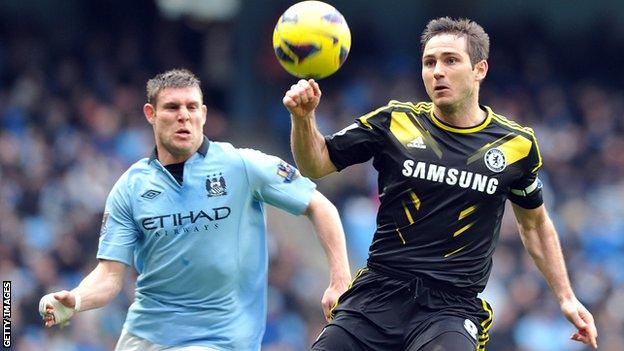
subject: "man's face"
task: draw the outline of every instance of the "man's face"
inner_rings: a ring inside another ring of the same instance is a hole
[[[436,106],[443,108],[453,108],[466,102],[478,92],[479,82],[484,78],[487,71],[487,64],[484,60],[472,67],[467,50],[467,43],[465,37],[452,34],[441,34],[433,37],[426,43],[423,53],[422,62],[422,77],[427,93]]]
[[[202,96],[198,87],[183,87],[179,88],[169,87],[161,90],[157,97],[155,106],[147,103],[144,107],[144,112],[149,122],[153,125],[157,146],[159,146],[159,158],[169,156],[160,154],[164,152],[170,154],[175,162],[182,162],[196,151],[202,143],[203,137],[203,128],[206,118],[207,108],[202,103]]]

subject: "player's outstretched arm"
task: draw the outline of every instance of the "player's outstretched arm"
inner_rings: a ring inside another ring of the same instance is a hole
[[[319,85],[312,79],[307,80],[301,80],[287,91],[283,99],[283,104],[290,111],[292,124],[291,135],[291,145],[293,154],[298,167],[302,174],[311,178],[320,178],[337,170],[329,156],[323,135],[318,130],[315,119],[315,110],[320,101],[321,95],[321,91]]]
[[[326,254],[330,270],[330,283],[324,294],[321,302],[324,314],[328,321],[332,318],[331,313],[333,308],[337,302],[340,295],[346,291],[351,281],[351,277],[346,248],[345,238],[344,233],[338,212],[334,205],[318,191],[314,191],[310,203],[305,213],[313,224],[318,237]]]
[[[525,209],[516,205],[512,205],[517,220],[520,236],[525,247],[544,276],[560,304],[561,310],[569,321],[575,325],[578,331],[571,336],[572,340],[579,341],[597,348],[597,329],[592,315],[575,296],[571,286],[557,233],[544,205],[534,209]]]
[[[104,260],[100,260],[96,268],[83,279],[79,286],[71,291],[65,290],[43,296],[39,303],[39,312],[43,317],[46,328],[58,324],[62,325],[66,324],[75,312],[97,308],[101,307],[107,304],[118,294],[121,289],[126,266],[122,263],[114,261]]]

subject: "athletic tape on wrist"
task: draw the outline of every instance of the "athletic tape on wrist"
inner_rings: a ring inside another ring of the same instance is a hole
[[[75,298],[75,302],[74,311],[79,312],[81,309],[81,297],[79,293],[73,292],[74,298]]]

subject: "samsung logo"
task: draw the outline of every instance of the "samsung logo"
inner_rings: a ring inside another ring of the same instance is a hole
[[[434,182],[443,183],[452,186],[457,186],[465,189],[469,188],[476,191],[492,194],[496,192],[498,184],[498,179],[477,173],[433,164],[429,164],[424,162],[417,162],[409,159],[404,161],[403,165],[402,174],[407,177],[417,178]]]

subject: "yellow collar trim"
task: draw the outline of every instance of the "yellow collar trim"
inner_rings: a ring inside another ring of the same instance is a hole
[[[460,128],[451,126],[445,123],[440,120],[435,116],[432,108],[429,114],[431,119],[435,125],[444,130],[457,133],[464,133],[462,134],[470,133],[474,133],[480,131],[489,125],[492,118],[492,111],[489,107],[485,106],[486,114],[486,118],[483,122],[476,126],[468,128]]]

